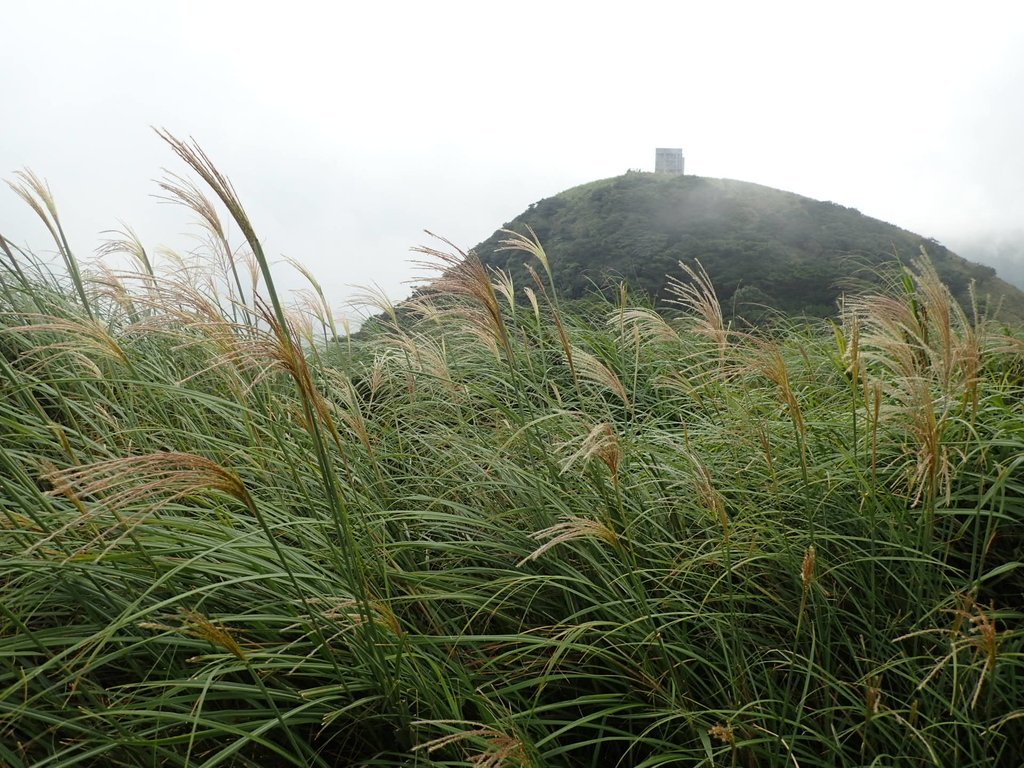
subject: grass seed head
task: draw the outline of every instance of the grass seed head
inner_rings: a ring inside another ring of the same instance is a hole
[[[806,549],[803,557],[801,569],[801,581],[804,592],[810,589],[814,579],[817,562],[816,547],[812,543]]]

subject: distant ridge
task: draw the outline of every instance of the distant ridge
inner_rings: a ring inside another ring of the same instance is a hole
[[[665,298],[666,275],[682,276],[677,262],[699,260],[711,276],[726,313],[751,318],[771,311],[821,317],[833,316],[843,291],[881,288],[904,264],[909,265],[924,248],[955,297],[969,310],[971,281],[988,308],[999,306],[999,319],[1024,321],[1024,293],[997,277],[993,268],[965,260],[938,242],[832,202],[825,202],[748,182],[692,176],[669,176],[631,171],[625,175],[581,185],[537,202],[502,228],[523,231],[530,225],[548,253],[558,289],[568,298],[580,298],[622,280],[659,303]],[[498,250],[505,235],[498,231],[475,249],[486,265],[510,270],[519,286],[531,284],[522,253]]]

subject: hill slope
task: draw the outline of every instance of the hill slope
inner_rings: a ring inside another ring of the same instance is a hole
[[[1000,318],[1024,320],[1024,293],[1000,279],[992,268],[964,260],[937,242],[831,202],[824,202],[747,182],[691,176],[668,176],[633,172],[577,187],[533,204],[504,227],[522,232],[525,224],[533,228],[548,253],[559,289],[573,299],[624,278],[631,288],[661,301],[668,275],[681,275],[677,262],[699,259],[714,281],[724,310],[751,318],[768,306],[790,314],[832,316],[840,293],[851,288],[881,285],[885,274],[917,257],[923,245],[952,293],[967,307],[969,282],[976,281],[979,295],[1001,305]],[[505,237],[499,230],[475,249],[486,264],[512,271],[518,285],[529,284],[522,253],[500,250],[499,241]]]

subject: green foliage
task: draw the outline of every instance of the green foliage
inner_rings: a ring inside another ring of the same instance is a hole
[[[354,341],[338,342],[317,308],[286,309],[263,284],[242,296],[235,266],[213,252],[203,273],[167,265],[137,274],[63,280],[13,251],[0,265],[0,759],[4,766],[644,766],[1017,766],[1024,733],[1024,627],[1023,341],[960,312],[929,262],[918,262],[898,291],[850,299],[837,325],[783,323],[745,334],[724,323],[709,282],[697,268],[673,290],[681,316],[671,321],[619,293],[568,306],[556,295],[560,262],[531,240],[513,243],[536,270],[535,303],[516,303],[512,285],[467,256],[439,253],[442,275],[433,286]],[[746,287],[736,306],[756,306],[765,295]],[[219,185],[234,216],[245,216],[226,183]],[[177,144],[189,164],[204,158]]]
[[[519,231],[528,226],[535,231],[551,255],[557,284],[568,299],[588,295],[595,285],[603,289],[624,277],[633,289],[659,301],[665,297],[666,276],[678,273],[677,263],[700,261],[711,275],[724,308],[731,313],[734,292],[752,288],[775,309],[790,315],[834,317],[840,295],[848,290],[879,289],[894,271],[918,256],[923,246],[943,279],[963,306],[970,307],[969,286],[976,281],[978,296],[992,295],[991,305],[1000,304],[1003,317],[1024,321],[1024,294],[995,277],[994,269],[964,260],[940,244],[842,206],[744,182],[698,177],[632,173],[578,187],[534,204],[503,228]],[[529,284],[521,255],[499,251],[499,242],[505,236],[499,231],[475,249],[486,264],[511,271],[519,285]]]

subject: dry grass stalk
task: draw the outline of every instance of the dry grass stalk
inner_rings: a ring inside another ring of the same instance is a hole
[[[509,308],[509,310],[514,316],[516,307],[515,294],[515,287],[511,274],[501,269],[495,269],[493,272],[494,279],[492,284],[494,289],[505,301]]]
[[[135,333],[162,333],[174,340],[178,351],[207,347],[209,352],[196,357],[207,363],[203,368],[182,378],[180,384],[215,370],[230,371],[226,379],[232,391],[240,396],[264,379],[273,369],[273,360],[262,354],[259,344],[259,331],[249,324],[236,322],[226,317],[224,307],[204,290],[185,281],[164,278],[139,302],[150,311],[129,329]]]
[[[735,745],[736,738],[734,729],[732,725],[728,724],[717,724],[708,729],[708,734],[713,738],[723,744],[727,744],[731,746]]]
[[[308,312],[324,326],[329,329],[331,338],[337,338],[338,335],[333,312],[326,298],[320,283],[309,269],[294,259],[286,257],[285,261],[305,278],[311,287],[312,293],[303,292],[299,295],[305,296],[304,305]]]
[[[719,523],[722,529],[723,541],[728,544],[731,534],[731,522],[726,509],[725,499],[715,487],[711,474],[707,467],[698,456],[687,449],[681,447],[680,452],[688,459],[695,471],[695,490],[702,505]]]
[[[536,294],[533,289],[527,286],[528,287],[524,287],[524,293],[531,306],[535,320],[539,325],[541,318],[539,304]]]
[[[460,731],[436,738],[413,747],[413,751],[425,750],[429,753],[433,753],[443,748],[469,740],[485,742],[484,752],[467,756],[468,763],[478,768],[509,768],[527,764],[526,750],[520,739],[481,723],[455,720],[431,720],[429,721],[418,721],[415,725],[467,726],[465,730]]]
[[[224,251],[223,255],[230,254],[231,250],[229,246],[226,230],[213,203],[200,188],[190,180],[176,174],[169,173],[166,178],[157,184],[166,194],[165,201],[181,205],[196,213],[200,218],[203,225],[216,239],[217,243]]]
[[[34,174],[31,170],[26,169],[15,173],[19,183],[7,182],[9,187],[36,213],[50,234],[63,260],[87,315],[92,318],[93,314],[90,300],[85,291],[84,285],[77,261],[72,253],[61,225],[54,199],[47,183]]]
[[[297,339],[302,343],[297,345],[301,350],[303,344],[307,347],[312,347],[316,340],[312,324],[313,318],[308,312],[303,311],[301,306],[296,306],[285,309],[285,315],[292,339]]]
[[[299,390],[302,403],[309,408],[308,419],[317,418],[329,431],[333,439],[340,449],[340,440],[335,423],[331,415],[330,404],[315,384],[305,355],[301,347],[294,342],[296,332],[285,319],[285,325],[280,324],[278,315],[270,311],[270,307],[257,298],[256,309],[257,315],[270,327],[270,334],[257,339],[264,354],[261,356],[273,361],[278,368],[289,375]],[[310,422],[306,427],[311,431],[316,430],[316,425]]]
[[[695,268],[679,261],[679,267],[690,277],[690,282],[683,282],[670,276],[666,290],[673,297],[669,302],[692,312],[698,321],[697,333],[713,340],[718,348],[720,365],[724,365],[728,343],[729,332],[725,325],[720,303],[712,282],[706,271],[698,260]]]
[[[363,286],[354,294],[350,305],[362,314],[382,314],[389,320],[392,332],[400,332],[400,327],[397,312],[397,308],[394,303],[387,295],[383,288],[377,285]],[[414,297],[411,301],[415,301]]]
[[[430,283],[425,290],[425,295],[441,298],[450,297],[467,300],[468,303],[456,303],[452,306],[435,307],[443,314],[462,318],[483,335],[490,338],[505,354],[511,364],[513,354],[507,330],[495,287],[487,270],[475,252],[465,253],[444,238],[437,238],[452,249],[447,252],[424,246],[412,249],[435,260],[422,264],[432,270],[442,269],[441,275]]]
[[[916,290],[921,299],[921,323],[926,329],[925,341],[930,342],[932,365],[937,368],[939,377],[945,390],[949,390],[954,371],[960,367],[958,333],[970,326],[964,313],[940,278],[933,265],[922,247],[922,256],[914,261]]]
[[[544,282],[531,264],[527,264],[526,268],[546,304],[551,308],[552,316],[563,352],[574,383],[578,392],[579,382],[576,369],[574,349],[569,340],[568,334],[559,309],[557,305],[557,299],[554,293],[549,294]],[[539,323],[539,313],[537,317]]]
[[[247,653],[234,637],[232,630],[194,610],[188,609],[179,610],[181,621],[177,626],[169,624],[154,622],[141,622],[138,626],[143,629],[174,632],[204,640],[229,652],[243,662],[248,662],[249,658]]]
[[[762,375],[777,386],[778,391],[791,419],[801,438],[801,452],[805,453],[806,431],[806,426],[801,405],[792,387],[788,366],[782,354],[781,348],[777,343],[758,340],[755,362],[752,367],[754,371]]]
[[[340,621],[348,626],[345,628],[363,626],[370,623],[387,630],[398,637],[404,633],[397,616],[387,602],[377,599],[366,601],[346,597],[337,599],[327,610],[323,611],[322,616],[334,622]],[[310,601],[311,604],[322,603],[325,599],[315,599]],[[294,625],[289,629],[295,629],[304,625],[300,623]]]
[[[223,366],[229,366],[250,374],[249,389],[275,371],[287,374],[299,388],[303,402],[310,405],[311,411],[338,440],[329,404],[315,384],[302,347],[293,340],[299,338],[312,339],[313,333],[308,317],[297,311],[282,312],[285,325],[280,325],[279,316],[257,295],[252,316],[261,324],[237,323],[227,320],[220,304],[196,287],[178,282],[161,287],[163,317],[148,321],[149,328],[172,320],[171,331],[178,334],[183,347],[208,341],[213,342],[217,351],[209,366],[191,376],[196,376]],[[187,331],[198,331],[202,333],[201,339],[190,338]]]
[[[915,439],[916,466],[910,483],[910,488],[915,506],[924,495],[931,502],[942,496],[949,500],[951,492],[953,468],[950,461],[948,447],[944,444],[943,436],[949,415],[948,401],[944,406],[935,402],[929,382],[919,378],[903,382],[909,392],[905,406],[910,415],[910,431]]]
[[[816,547],[812,544],[806,548],[803,558],[801,569],[801,583],[805,595],[813,583],[817,565]]]
[[[542,266],[548,278],[549,282],[554,283],[549,259],[535,232],[529,225],[525,225],[529,235],[528,237],[513,230],[503,228],[501,232],[509,236],[499,242],[498,251],[522,251],[534,257]]]
[[[451,373],[447,358],[447,354],[443,337],[435,339],[425,334],[419,334],[414,337],[403,337],[394,340],[395,346],[407,353],[407,359],[413,366],[417,373],[421,373],[445,383],[449,389],[453,388]]]
[[[210,491],[219,491],[237,499],[251,512],[255,513],[255,504],[240,478],[233,472],[210,460],[196,454],[177,452],[160,452],[151,454],[106,460],[71,469],[45,472],[43,477],[53,485],[52,495],[65,497],[78,509],[79,515],[30,547],[26,554],[36,551],[72,530],[85,526],[91,526],[103,512],[110,512],[116,521],[104,530],[96,532],[94,538],[83,550],[117,532],[118,536],[107,546],[107,551],[115,546],[137,526],[164,505],[187,497],[201,495]],[[120,512],[141,504],[141,508],[122,519]]]
[[[123,317],[134,319],[139,316],[138,309],[129,285],[132,276],[116,272],[106,264],[100,263],[95,266],[96,273],[90,277],[90,284],[95,290],[95,298],[98,304],[105,302],[109,306],[105,307],[109,325],[120,324]]]
[[[845,371],[854,383],[860,385],[866,402],[867,398],[868,385],[866,364],[861,354],[861,343],[862,327],[861,318],[855,313],[847,310],[847,301],[845,296],[841,299],[840,314],[843,324],[842,328],[834,327],[834,334],[840,350],[841,359],[845,364]]]
[[[528,254],[541,264],[547,278],[547,283],[541,279],[530,262],[525,265],[540,293],[551,308],[552,315],[563,351],[571,374],[578,388],[578,383],[573,352],[561,314],[549,259],[535,232],[529,225],[525,225],[529,236],[523,235],[513,230],[503,229],[502,232],[509,236],[499,242],[499,251],[520,251]],[[539,323],[540,316],[535,294],[531,292],[535,313]],[[551,285],[551,294],[548,293],[547,285]]]
[[[603,422],[593,427],[583,439],[579,449],[562,462],[561,473],[565,474],[576,464],[581,461],[586,462],[595,457],[604,463],[608,468],[612,475],[613,480],[617,483],[622,454],[621,446],[613,425],[607,422]]]
[[[978,324],[971,321],[943,283],[924,251],[913,264],[915,271],[907,273],[907,285],[913,287],[913,293],[901,296],[867,296],[851,300],[846,309],[847,327],[856,322],[864,331],[862,344],[870,361],[881,365],[903,379],[926,379],[938,386],[945,395],[955,397],[966,396],[974,404],[977,400],[977,386],[986,349],[992,341]]]
[[[366,380],[369,388],[369,397],[371,404],[385,383],[393,378],[392,363],[392,359],[388,354],[378,351],[375,355]]]
[[[628,410],[632,407],[625,387],[615,372],[593,355],[573,346],[572,351],[572,357],[575,361],[576,369],[580,378],[596,384],[613,392],[623,403]]]
[[[966,401],[976,408],[978,384],[983,356],[983,337],[969,322],[925,257],[915,262],[913,281],[918,293],[901,297],[871,296],[854,299],[848,304],[847,328],[860,353],[865,403],[873,405],[874,418],[872,455],[876,453],[877,425],[883,391],[899,405],[899,411],[905,415],[913,443],[905,449],[915,460],[908,482],[908,490],[915,506],[926,498],[930,506],[940,497],[950,498],[953,469],[948,449],[944,442],[944,433],[958,401]],[[892,374],[869,383],[868,365],[877,364]]]
[[[882,365],[894,374],[905,378],[922,376],[927,360],[925,339],[927,332],[920,322],[920,318],[906,302],[898,298],[889,296],[870,296],[850,300],[847,305],[850,316],[858,319],[861,332],[860,349],[868,361]]]
[[[261,252],[255,232],[230,181],[216,169],[209,157],[194,141],[190,144],[175,137],[167,131],[157,129],[158,134],[186,164],[199,174],[220,199],[241,229],[245,238],[255,252]],[[173,175],[169,186],[174,187],[177,181],[185,181],[181,190],[185,193],[184,197],[179,196],[177,191],[167,190],[179,198],[182,202],[200,213],[212,213],[212,218],[202,217],[212,226],[219,223],[215,210],[205,204],[206,198],[198,189],[185,180]],[[198,197],[189,194],[189,185],[197,193]],[[200,209],[195,208],[194,203],[199,203]],[[223,234],[223,227],[219,227],[219,232]]]
[[[576,516],[572,516],[567,519],[548,528],[533,533],[530,537],[538,541],[547,538],[546,542],[516,564],[518,568],[526,563],[537,559],[549,550],[560,544],[579,539],[587,538],[599,540],[618,548],[621,543],[619,535],[604,523],[590,519]]]
[[[168,174],[166,179],[158,183],[167,196],[164,199],[170,202],[182,205],[197,214],[203,227],[208,235],[207,241],[217,269],[229,287],[229,293],[235,302],[245,306],[245,294],[238,271],[239,262],[246,262],[246,254],[231,248],[227,231],[212,201],[191,181],[175,174]],[[257,280],[253,279],[250,287],[251,295],[255,294]]]
[[[362,412],[360,398],[350,378],[342,372],[334,369],[327,369],[324,374],[331,385],[329,390],[341,400],[343,407],[337,411],[342,422],[359,440],[369,453],[373,452],[368,425]]]
[[[212,490],[223,492],[239,500],[247,507],[251,507],[253,502],[241,479],[233,472],[211,460],[195,454],[180,452],[158,452],[150,454],[106,460],[76,468],[47,473],[46,478],[53,486],[53,494],[79,498],[101,496],[103,505],[109,508],[121,508],[143,500],[155,503],[155,498],[166,502]]]
[[[127,365],[131,364],[129,358],[119,343],[111,334],[102,322],[89,318],[60,317],[37,314],[18,314],[2,313],[0,317],[8,318],[24,324],[4,327],[0,333],[52,333],[66,338],[33,348],[33,352],[51,353],[61,351],[66,351],[79,355],[90,351],[103,358]]]
[[[655,344],[678,344],[680,340],[677,331],[668,324],[663,317],[653,310],[641,308],[633,308],[614,312],[607,322],[609,327],[619,326],[624,329],[631,329],[633,333],[621,333],[622,341],[630,340],[641,345]]]
[[[963,594],[958,597],[958,607],[945,611],[954,617],[949,629],[931,629],[914,632],[896,638],[897,643],[909,638],[935,634],[946,638],[951,651],[939,659],[928,674],[917,686],[917,690],[923,690],[951,661],[957,669],[957,658],[962,650],[971,650],[973,664],[982,663],[970,701],[971,709],[976,707],[985,680],[992,676],[998,662],[1002,638],[999,631],[993,608],[982,605],[970,594]],[[956,676],[961,677],[962,673],[957,671]]]
[[[115,236],[107,239],[96,251],[97,257],[101,259],[119,254],[126,254],[131,260],[134,271],[151,279],[155,276],[153,265],[141,240],[132,228],[122,223],[122,229],[107,231],[103,233]]]

